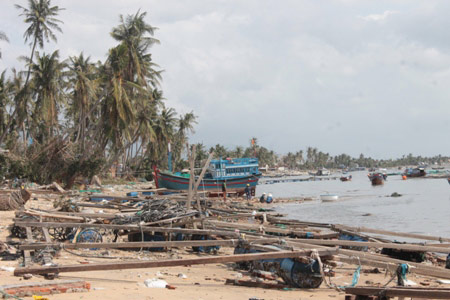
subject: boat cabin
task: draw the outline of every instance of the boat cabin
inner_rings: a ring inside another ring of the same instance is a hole
[[[212,160],[209,165],[208,172],[205,176],[205,178],[224,179],[229,179],[234,178],[245,177],[251,175],[259,175],[258,164],[258,158],[236,158],[232,159],[230,158],[224,159]]]

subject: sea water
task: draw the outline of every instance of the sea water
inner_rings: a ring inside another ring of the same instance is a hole
[[[338,180],[309,181],[257,185],[256,195],[260,196],[264,192],[273,194],[275,198],[280,197],[312,197],[314,200],[301,203],[292,203],[280,204],[275,207],[276,211],[287,214],[287,218],[308,221],[325,223],[342,224],[350,226],[363,226],[377,229],[425,234],[450,238],[450,186],[446,179],[410,178],[403,180],[400,175],[389,176],[383,185],[377,186],[372,186],[365,171],[347,173],[345,176],[352,175],[352,181],[342,182]],[[321,202],[319,196],[327,193],[339,195],[339,200],[332,202]],[[401,194],[401,197],[390,197],[395,192]],[[338,176],[342,174],[336,174],[331,176]]]

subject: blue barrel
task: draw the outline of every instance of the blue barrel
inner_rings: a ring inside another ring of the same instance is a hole
[[[138,192],[128,192],[126,195],[129,197],[137,197],[138,196]]]

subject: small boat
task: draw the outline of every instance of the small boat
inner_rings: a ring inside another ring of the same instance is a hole
[[[426,175],[426,172],[424,167],[419,167],[415,168],[408,168],[404,171],[403,175],[407,176],[408,177],[422,177]]]
[[[310,175],[315,176],[328,176],[332,173],[330,171],[324,168],[319,169],[317,172],[313,173],[315,172],[309,172]]]
[[[320,198],[322,202],[330,202],[337,201],[339,198],[339,196],[334,194],[323,194],[325,195],[320,195]]]
[[[348,175],[350,176],[341,176],[340,179],[342,182],[349,181],[351,181],[352,177],[352,175]]]
[[[371,173],[368,175],[370,182],[371,180],[372,185],[380,185],[384,184],[385,179],[386,181],[387,176],[386,174],[379,172],[373,172],[375,173]]]
[[[205,191],[214,194],[222,193],[224,189],[228,192],[233,192],[241,195],[245,193],[245,187],[249,187],[252,195],[254,195],[256,186],[261,175],[258,169],[258,158],[236,158],[234,159],[228,158],[224,159],[211,160],[210,164],[202,180],[199,185],[199,190]],[[166,188],[171,190],[188,191],[190,174],[186,172],[180,172],[162,171],[156,170],[156,178],[157,188]]]

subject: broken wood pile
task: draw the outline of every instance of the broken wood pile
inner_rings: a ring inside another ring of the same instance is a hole
[[[401,296],[418,297],[424,295],[429,298],[448,295],[448,291],[431,287],[418,289],[396,288],[395,284],[403,285],[407,274],[412,273],[424,276],[450,279],[450,270],[445,268],[445,260],[440,254],[449,255],[450,249],[449,238],[323,223],[284,219],[282,215],[258,207],[258,203],[232,199],[227,201],[205,199],[196,189],[194,179],[189,194],[175,194],[161,195],[162,190],[144,189],[126,195],[102,193],[70,194],[60,192],[63,198],[56,200],[58,210],[28,207],[17,210],[11,231],[12,235],[22,239],[17,249],[23,253],[23,265],[14,271],[14,275],[37,274],[47,275],[69,272],[78,272],[183,266],[210,264],[233,264],[237,269],[270,274],[256,282],[237,279],[227,279],[225,284],[270,288],[316,288],[324,284],[331,288],[341,290],[356,297],[379,296],[390,297]],[[349,285],[342,286],[333,283],[326,276],[345,266],[357,267],[357,276],[363,267],[378,268],[392,274],[392,278],[386,286],[355,287],[358,283],[358,277]],[[189,248],[196,252],[201,252],[203,256],[177,259],[130,260],[127,251],[146,251],[150,259],[155,251],[169,251],[174,248],[181,249]],[[58,264],[56,254],[62,250],[72,255],[115,260],[107,262],[94,262],[87,264]],[[390,241],[391,236],[420,240],[420,243],[401,243]],[[423,260],[410,261],[410,253],[420,253]],[[381,254],[383,249],[395,249],[398,256]],[[105,249],[114,249],[118,255],[102,254]],[[229,249],[225,256],[220,247]],[[431,244],[422,241],[440,241]],[[371,237],[367,233],[380,235]]]

